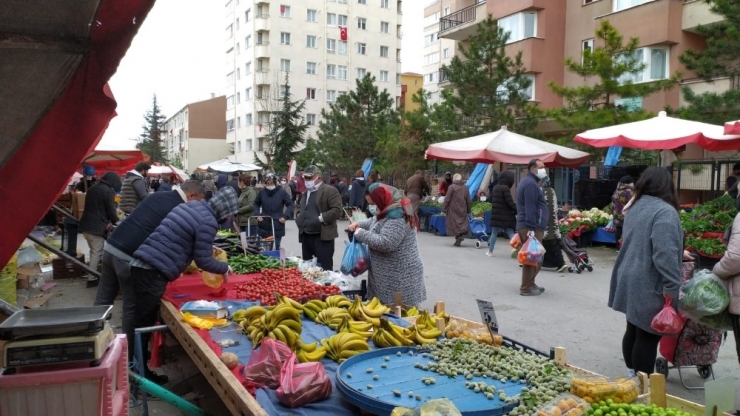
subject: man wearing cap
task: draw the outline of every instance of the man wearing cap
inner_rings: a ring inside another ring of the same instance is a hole
[[[315,256],[319,265],[325,270],[333,270],[334,240],[338,238],[337,221],[342,216],[342,199],[336,188],[323,184],[321,172],[317,166],[311,165],[302,172],[305,182],[306,192],[300,197],[299,210],[296,221],[299,231],[299,241],[302,245],[302,256],[304,260],[310,260]]]

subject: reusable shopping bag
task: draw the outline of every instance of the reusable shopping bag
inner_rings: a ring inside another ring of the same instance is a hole
[[[296,408],[328,398],[332,392],[332,385],[330,380],[327,375],[326,370],[321,362],[316,362],[298,363],[294,354],[285,362],[281,369],[280,376],[280,385],[276,392],[277,397],[279,402],[283,405],[290,408]]]
[[[664,294],[665,303],[664,307],[653,319],[651,323],[652,329],[662,335],[666,335],[671,336],[680,334],[681,330],[683,329],[684,321],[678,314],[671,305],[672,300],[670,296]]]
[[[370,263],[370,257],[366,245],[355,240],[354,235],[351,241],[347,243],[340,267],[341,274],[350,275],[356,277],[364,273],[369,269]]]

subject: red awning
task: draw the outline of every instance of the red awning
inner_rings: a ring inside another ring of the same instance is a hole
[[[0,229],[4,230],[0,243],[0,266],[4,266],[31,230],[49,210],[71,175],[94,149],[115,113],[116,103],[107,84],[114,73],[155,0],[82,0],[71,2],[67,0],[44,0],[44,8],[26,0],[3,0],[3,11],[0,15],[0,38],[7,47],[0,47],[0,79],[8,80],[0,91],[0,129],[4,135],[0,158]]]

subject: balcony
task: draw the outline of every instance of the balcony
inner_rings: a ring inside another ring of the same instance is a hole
[[[266,41],[262,41],[262,42],[255,45],[255,57],[259,59],[262,58],[268,58],[269,60],[270,55],[269,42]]]
[[[449,82],[449,77],[446,71],[446,68],[442,67],[439,69],[438,82],[438,87],[443,88],[451,88],[452,85],[450,81]]]
[[[722,78],[716,79],[712,82],[708,82],[701,79],[696,78],[681,81],[681,87],[686,86],[696,94],[700,94],[708,92],[721,93],[729,90],[733,88],[733,84],[731,78]],[[688,104],[685,101],[683,94],[680,94],[679,102],[679,106],[683,107]]]
[[[711,12],[709,4],[702,0],[684,0],[682,14],[682,30],[687,31],[693,31],[700,25],[707,25],[719,22],[724,18]]]
[[[486,9],[486,2],[484,1],[462,9],[440,19],[439,33],[438,37],[460,41],[465,40],[476,33],[476,28],[477,24],[485,20],[487,16]]]
[[[255,30],[256,31],[269,31],[270,29],[270,16],[267,14],[260,14],[262,15],[257,15],[254,20]]]
[[[630,37],[637,37],[640,41],[640,45],[677,44],[683,41],[682,33],[679,27],[678,17],[682,12],[683,5],[680,1],[672,0],[658,0],[646,2],[637,6],[599,16],[594,19],[597,27],[604,21],[608,21],[623,34],[628,33]]]

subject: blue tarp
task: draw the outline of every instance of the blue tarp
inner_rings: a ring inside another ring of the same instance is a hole
[[[476,196],[484,177],[489,165],[484,163],[478,163],[471,174],[466,184],[469,190],[471,200]]]
[[[372,169],[373,163],[373,159],[371,158],[367,158],[363,163],[362,170],[364,173],[365,179],[367,179]]]
[[[622,146],[610,146],[605,157],[604,166],[613,166],[617,165],[620,156],[622,151]]]

